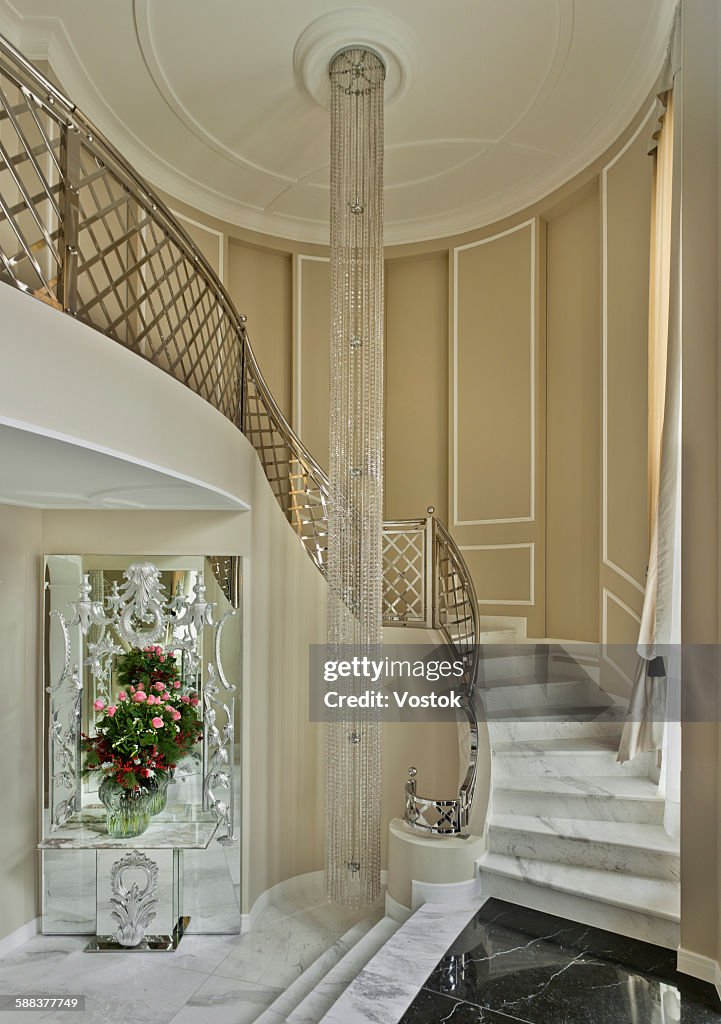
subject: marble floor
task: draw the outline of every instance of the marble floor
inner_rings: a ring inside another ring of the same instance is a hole
[[[721,1024],[721,1004],[713,988],[675,971],[675,952],[492,899],[483,906],[450,947],[402,1018],[402,1024],[581,1024]]]
[[[114,952],[84,953],[87,937],[36,936],[0,960],[0,1024],[15,1018],[28,1024],[34,1019],[72,1024],[230,1024],[249,1024],[319,956],[363,918],[380,919],[383,909],[352,911],[327,904],[319,875],[302,887],[282,895],[263,909],[252,932],[237,936],[185,935],[175,953]],[[85,1011],[8,1010],[3,1007],[3,995],[85,995]]]

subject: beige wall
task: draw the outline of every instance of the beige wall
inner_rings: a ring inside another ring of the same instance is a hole
[[[292,426],[320,466],[327,472],[329,444],[329,385],[330,317],[330,271],[327,257],[300,254],[293,257],[293,409]]]
[[[292,277],[290,254],[255,248],[231,238],[229,243],[226,286],[237,309],[248,317],[247,326],[250,338],[262,372],[278,404],[286,417],[290,419],[292,402]]]
[[[602,642],[610,644],[634,642],[638,635],[649,552],[648,513],[648,341],[648,300],[652,163],[648,156],[648,127],[641,126],[637,134],[605,167],[601,175],[602,279],[602,418],[600,614]],[[628,692],[633,678],[607,661],[606,684],[620,692]]]
[[[596,182],[590,190],[580,190],[578,202],[548,217],[546,258],[547,270],[547,411],[546,604],[546,635],[576,640],[594,639],[599,636],[598,591],[599,570],[598,543],[600,528],[600,431],[601,370],[600,349],[600,221],[598,188]]]
[[[385,514],[388,519],[421,518],[430,504],[447,523],[448,496],[447,481],[448,421],[447,348],[448,300],[448,259],[446,251],[412,258],[388,261],[386,265],[386,311],[385,344],[386,373],[385,458]]]
[[[41,615],[40,556],[42,551],[41,512],[0,505],[0,627],[2,714],[0,718],[0,776],[3,780],[3,821],[0,830],[0,907],[0,939],[33,919],[38,915],[38,855],[36,851],[39,816],[39,739],[38,632]]]

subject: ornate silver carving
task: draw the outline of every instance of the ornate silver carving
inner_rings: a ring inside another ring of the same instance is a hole
[[[71,666],[71,647],[69,627],[78,625],[77,619],[69,623],[64,615],[54,609],[50,615],[60,624],[64,648],[62,668],[57,681],[46,688],[49,696],[49,776],[50,786],[49,803],[51,832],[60,827],[74,814],[79,811],[81,802],[81,721],[83,684],[78,665]]]
[[[234,831],[234,745],[235,701],[233,695],[237,689],[225,678],[220,653],[222,631],[226,621],[236,613],[234,609],[225,614],[216,626],[213,650],[213,661],[208,663],[206,680],[203,691],[203,708],[204,740],[203,747],[204,769],[203,799],[205,808],[211,810],[217,817],[223,830],[216,840],[223,846],[237,841]],[[219,714],[223,720],[219,724]]]
[[[112,916],[118,923],[118,927],[113,935],[113,939],[123,946],[132,947],[139,945],[143,940],[150,922],[156,917],[158,872],[158,864],[139,850],[133,850],[113,864],[110,877],[112,894],[109,901],[113,905]],[[128,888],[124,881],[125,872],[131,870],[139,870],[145,877],[144,885],[140,885],[134,880]]]

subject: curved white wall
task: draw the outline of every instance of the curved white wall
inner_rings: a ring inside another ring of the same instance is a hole
[[[243,510],[250,506],[256,458],[253,448],[232,423],[200,397],[160,369],[100,333],[5,284],[0,289],[0,424],[36,435],[34,441],[24,440],[38,462],[45,461],[49,478],[57,459],[65,457],[66,504],[51,480],[43,497],[42,480],[38,481],[37,500],[26,503],[44,507],[88,507],[162,507]],[[0,448],[3,465],[0,501],[15,481],[22,496],[25,480],[10,454],[15,446],[18,461],[34,457],[10,442]],[[103,456],[108,475],[128,490],[109,494],[97,480],[104,477]],[[41,447],[38,437],[49,438],[48,444]],[[17,494],[5,496],[17,503]],[[63,457],[62,444],[69,446]]]

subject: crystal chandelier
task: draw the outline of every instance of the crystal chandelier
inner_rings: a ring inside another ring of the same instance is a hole
[[[365,48],[349,48],[338,53],[331,62],[330,264],[331,270],[330,418],[329,454],[331,497],[328,526],[328,641],[338,656],[373,654],[382,644],[383,399],[383,310],[384,306],[383,247],[383,101],[385,69],[382,59]],[[382,733],[376,710],[358,711],[350,722],[346,710],[328,723],[326,743],[326,794],[328,821],[326,847],[326,884],[328,897],[343,904],[359,906],[376,902],[380,897],[380,835],[382,759]]]

